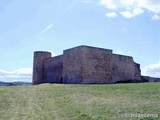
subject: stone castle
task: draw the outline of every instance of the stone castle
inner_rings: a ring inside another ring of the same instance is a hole
[[[139,82],[142,80],[141,76],[140,65],[134,62],[133,58],[129,56],[120,55],[112,53],[112,50],[93,47],[87,46],[79,46],[74,48],[68,49],[63,51],[63,54],[58,56],[52,57],[50,52],[40,51],[38,51],[34,52],[34,56],[33,75],[33,82],[32,80],[33,85],[44,83],[54,83],[73,84],[94,84],[115,83],[128,81],[133,82]]]

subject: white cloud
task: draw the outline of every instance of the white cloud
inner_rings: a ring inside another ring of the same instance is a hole
[[[105,5],[107,8],[112,9],[117,9],[118,5],[118,0],[101,0],[100,4]]]
[[[126,53],[130,54],[133,52],[129,51]]]
[[[132,12],[134,16],[141,14],[144,12],[143,10],[139,8],[137,8],[133,9],[133,12]]]
[[[50,51],[48,52],[51,52],[51,57],[53,57],[57,56],[54,52]]]
[[[9,82],[18,81],[31,82],[32,80],[32,68],[22,68],[17,70],[9,72],[8,71],[0,70],[0,81]]]
[[[139,15],[143,13],[143,10],[141,9],[135,8],[135,10],[134,8],[132,12],[128,11],[120,12],[120,14],[124,16],[126,18],[131,18],[135,16]]]
[[[44,29],[39,33],[43,33],[52,28],[54,24],[52,23],[49,25]]]
[[[147,66],[143,68],[141,68],[142,74],[142,75],[154,77],[159,77],[160,79],[160,60],[158,63],[152,64]]]
[[[114,12],[110,12],[112,13],[106,13],[105,15],[108,17],[112,17],[113,18],[117,16],[118,15]]]
[[[139,1],[141,0],[136,0],[137,3],[139,7],[144,8],[154,13],[159,14],[160,12],[160,0],[143,0]]]
[[[119,50],[115,52],[116,54],[125,55],[129,55],[133,52],[129,51],[125,51]]]
[[[154,14],[152,18],[152,20],[160,20],[160,16],[159,16],[155,14]]]
[[[118,52],[117,50],[117,54],[124,54],[124,52],[119,50]]]
[[[124,16],[126,18],[132,18],[133,17],[132,13],[128,11],[123,11],[125,12],[120,12],[120,14]]]
[[[117,11],[122,15],[127,18],[131,18],[141,14],[146,10],[158,16],[159,13],[160,15],[160,0],[101,0],[100,3],[100,4],[105,6],[107,8],[112,10]]]

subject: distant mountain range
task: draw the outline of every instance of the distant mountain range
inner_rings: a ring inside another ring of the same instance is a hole
[[[0,86],[9,86],[22,85],[31,85],[33,83],[29,82],[18,81],[16,82],[6,82],[0,81]]]

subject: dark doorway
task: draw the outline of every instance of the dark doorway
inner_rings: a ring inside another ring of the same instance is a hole
[[[60,83],[63,83],[63,78],[64,77],[60,76]]]

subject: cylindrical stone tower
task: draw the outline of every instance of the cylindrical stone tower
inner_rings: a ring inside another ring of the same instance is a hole
[[[40,51],[36,51],[35,53],[34,51],[34,55],[33,68],[33,72],[32,85],[34,85],[44,83],[44,70],[43,72],[44,68],[42,67],[44,67],[43,63],[44,65],[44,59],[49,58],[51,57],[51,53],[50,52]]]

